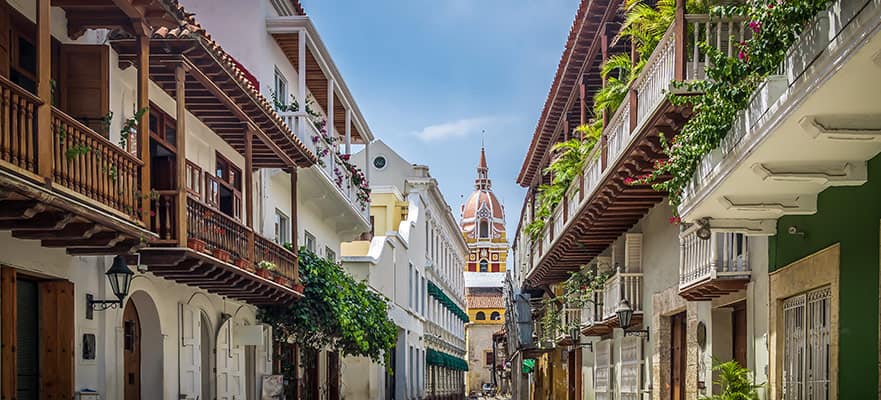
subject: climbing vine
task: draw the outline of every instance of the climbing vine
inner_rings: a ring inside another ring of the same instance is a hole
[[[806,24],[818,13],[827,7],[832,0],[749,0],[746,5],[713,7],[711,14],[718,16],[743,16],[748,19],[752,37],[739,43],[737,54],[730,57],[704,42],[700,44],[701,49],[711,58],[706,70],[707,79],[703,81],[674,83],[690,92],[700,94],[689,96],[670,94],[669,99],[675,105],[687,105],[692,107],[694,114],[675,138],[667,138],[660,134],[664,151],[669,157],[666,162],[658,162],[650,174],[628,180],[633,184],[652,184],[654,189],[669,193],[669,200],[675,212],[680,204],[684,188],[689,184],[700,161],[707,153],[716,148],[731,128],[738,112],[746,108],[751,95],[766,77],[776,72],[785,58],[786,52],[796,40]]]
[[[300,281],[304,286],[304,297],[286,305],[261,309],[260,319],[273,326],[275,339],[281,341],[292,341],[307,349],[339,351],[343,356],[362,356],[387,366],[397,339],[397,327],[388,315],[388,299],[372,290],[363,282],[358,282],[335,263],[301,247],[299,254]]]

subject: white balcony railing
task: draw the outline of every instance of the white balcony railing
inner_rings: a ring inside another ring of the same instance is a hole
[[[608,139],[605,150],[598,146],[586,162],[580,175],[574,179],[566,193],[567,201],[561,201],[550,217],[543,231],[533,245],[532,267],[537,266],[550,249],[565,232],[573,219],[578,218],[579,211],[583,209],[609,170],[609,166],[615,165],[636,135],[663,103],[676,76],[677,63],[684,63],[685,80],[705,79],[704,67],[710,61],[706,51],[701,48],[700,43],[706,43],[725,54],[736,56],[740,41],[750,37],[752,32],[741,17],[711,17],[707,15],[690,14],[685,16],[688,37],[684,43],[677,43],[675,39],[675,26],[671,25],[647,61],[638,78],[634,81],[633,88],[637,92],[635,104],[626,99],[612,116],[604,131]],[[676,60],[676,46],[685,46],[683,60]],[[523,226],[529,223],[528,217],[524,216]],[[566,213],[560,211],[563,207],[567,207]],[[601,152],[605,152],[605,164]],[[584,188],[576,191],[573,187]]]
[[[680,235],[680,274],[679,278],[680,288],[685,288],[702,281],[743,277],[749,278],[751,272],[748,260],[748,253],[749,241],[747,236],[739,233],[721,232],[712,233],[708,240],[700,239],[697,235],[697,228],[693,227]]]
[[[325,137],[307,114],[302,112],[280,112],[279,114],[285,122],[306,146],[311,151],[316,155],[319,161],[316,167],[320,169],[331,184],[335,186],[362,218],[369,221],[369,204],[358,199],[360,191],[354,182],[352,174],[345,166],[337,151],[336,146],[328,143]]]
[[[603,309],[602,319],[609,319],[615,316],[615,311],[622,299],[627,299],[635,312],[641,312],[642,310],[642,273],[616,273],[604,284],[603,293]]]

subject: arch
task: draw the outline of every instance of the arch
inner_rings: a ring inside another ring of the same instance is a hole
[[[480,311],[476,313],[475,319],[478,320],[486,320],[486,316],[484,312],[482,311]]]
[[[478,228],[480,238],[489,238],[489,224],[487,220],[485,219],[481,219],[479,223],[479,230]]]
[[[499,312],[497,311],[493,311],[490,316],[490,320],[492,320],[496,321],[501,319],[501,316]]]
[[[154,398],[158,390],[164,392],[164,357],[163,337],[161,329],[161,321],[158,309],[152,297],[145,290],[138,290],[129,295],[129,301],[136,307],[141,329],[140,339],[141,349],[140,371],[141,377],[141,398]],[[123,327],[122,315],[120,314],[119,326]],[[125,378],[121,373],[119,379]]]
[[[489,272],[489,270],[488,261],[485,259],[481,259],[479,263],[479,272]]]
[[[215,339],[213,326],[210,317],[204,309],[200,310],[201,325],[200,337],[201,351],[201,398],[206,399],[214,399],[215,378],[214,372],[215,358],[211,356],[214,354],[214,341]]]

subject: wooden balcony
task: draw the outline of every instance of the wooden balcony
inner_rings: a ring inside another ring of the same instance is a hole
[[[603,139],[588,158],[580,174],[575,178],[538,238],[532,241],[526,283],[532,286],[562,281],[572,272],[602,252],[618,237],[636,223],[653,207],[663,199],[665,194],[656,191],[647,185],[631,184],[631,180],[651,172],[656,162],[665,160],[658,133],[671,137],[679,132],[692,113],[689,109],[671,104],[666,95],[672,90],[672,82],[704,78],[704,66],[709,58],[698,44],[704,42],[724,53],[734,54],[738,42],[750,32],[740,18],[712,18],[706,15],[685,15],[669,28],[629,90],[631,94],[611,116],[603,131]],[[530,221],[526,212],[520,226],[526,226]]]
[[[14,238],[40,240],[44,247],[65,247],[70,254],[87,255],[123,254],[149,241],[153,235],[144,226],[145,215],[142,211],[141,171],[144,164],[140,159],[55,107],[50,108],[50,126],[40,127],[37,118],[38,108],[44,106],[41,100],[0,75],[0,211],[0,230],[11,230]]]
[[[151,247],[140,250],[140,263],[149,265],[149,271],[158,276],[204,289],[210,292],[255,304],[282,304],[300,297],[297,255],[269,239],[255,233],[240,221],[191,196],[187,196],[183,223],[176,218],[181,212],[177,201],[178,191],[158,191],[152,200],[152,210],[154,214],[154,228],[160,237]],[[274,271],[262,270],[257,266],[266,261],[276,267]],[[132,256],[130,262],[137,262],[136,257]],[[182,239],[177,232],[185,232]]]
[[[682,297],[692,301],[704,301],[745,289],[751,278],[751,272],[748,253],[749,240],[746,235],[738,233],[716,232],[711,234],[710,238],[706,240],[699,238],[696,232],[699,228],[699,224],[694,224],[680,236],[680,261],[679,292]]]

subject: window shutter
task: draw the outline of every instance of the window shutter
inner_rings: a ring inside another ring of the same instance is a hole
[[[604,340],[595,343],[595,371],[594,386],[597,400],[611,400],[613,392],[611,378],[611,340]]]
[[[624,266],[626,272],[637,273],[642,271],[642,251],[643,233],[627,233],[625,236],[625,245]]]
[[[11,53],[10,50],[11,22],[9,16],[9,12],[5,1],[0,4],[0,27],[3,27],[0,30],[0,75],[7,77],[9,76],[9,70],[10,66],[9,62]],[[6,389],[2,391],[4,397],[5,397]]]
[[[41,382],[41,397],[47,399],[73,399],[74,387],[74,358],[75,354],[74,333],[74,318],[76,314],[74,307],[74,287],[72,282],[66,281],[47,281],[39,283],[40,291],[40,359],[42,364],[40,368]]]
[[[201,388],[201,316],[198,309],[186,304],[180,304],[180,329],[181,333],[179,347],[179,363],[180,393],[181,399],[195,399],[199,396]]]
[[[621,393],[621,400],[636,400],[640,399],[641,376],[642,356],[642,338],[638,337],[623,337],[621,345],[620,391]]]
[[[98,133],[107,137],[109,133],[107,127],[103,125],[102,119],[109,111],[109,46],[103,45],[83,45],[63,44],[61,48],[60,101],[61,109],[73,118],[80,120]]]
[[[244,352],[242,346],[237,344],[235,337],[235,333],[234,324],[231,320],[227,320],[221,325],[217,335],[216,346],[216,383],[217,387],[216,400],[240,400],[244,399],[245,385],[244,375],[245,363]]]

